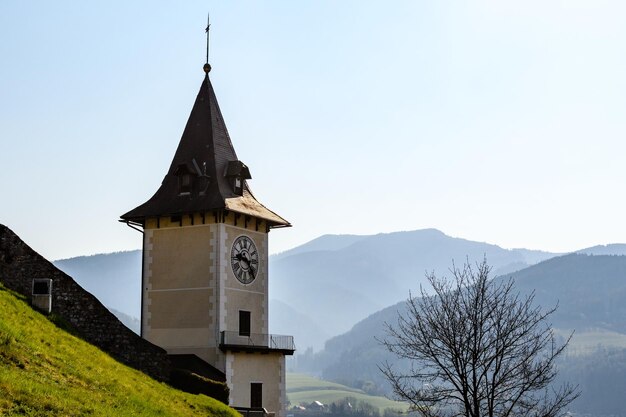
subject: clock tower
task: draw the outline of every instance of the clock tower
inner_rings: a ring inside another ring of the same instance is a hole
[[[121,216],[121,221],[143,232],[142,299],[141,336],[164,349],[174,358],[186,358],[207,363],[230,388],[230,406],[246,408],[263,408],[280,416],[284,414],[286,400],[285,385],[285,355],[292,355],[295,349],[292,336],[269,335],[268,322],[268,235],[271,229],[291,226],[289,222],[260,203],[253,194],[248,184],[251,176],[248,166],[238,159],[223,119],[209,75],[211,66],[204,64],[205,75],[171,164],[158,190],[148,201]]]

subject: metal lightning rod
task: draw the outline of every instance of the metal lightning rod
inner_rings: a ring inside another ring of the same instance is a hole
[[[210,44],[209,40],[210,20],[210,15],[208,12],[207,21],[207,25],[205,30],[207,38],[206,47],[206,62],[208,65],[209,59],[209,44]]]

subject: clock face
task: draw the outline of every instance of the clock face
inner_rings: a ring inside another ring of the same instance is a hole
[[[234,274],[239,281],[244,284],[249,284],[253,282],[257,275],[259,266],[258,253],[257,249],[253,241],[248,236],[239,236],[234,242],[231,251],[231,266]]]

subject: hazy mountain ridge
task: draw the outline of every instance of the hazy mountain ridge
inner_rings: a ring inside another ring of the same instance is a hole
[[[278,300],[274,299],[270,301],[270,318],[274,315],[280,317],[282,322],[286,323],[285,327],[292,328],[296,328],[298,327],[305,330],[309,339],[314,340],[327,340],[330,336],[328,333],[308,316],[303,314],[294,308]],[[301,343],[297,340],[296,338],[296,343]]]
[[[626,256],[570,254],[553,258],[510,275],[521,293],[529,294],[534,291],[536,303],[545,308],[559,305],[557,312],[551,317],[551,321],[560,334],[567,335],[575,329],[570,352],[561,365],[563,378],[579,384],[584,392],[576,406],[579,411],[599,415],[609,414],[618,415],[624,407],[620,389],[626,379],[626,286]],[[328,340],[323,351],[316,354],[308,352],[298,358],[299,371],[305,371],[322,376],[326,379],[359,388],[369,380],[381,389],[377,394],[386,393],[386,383],[376,366],[385,361],[396,361],[380,345],[375,338],[384,338],[384,323],[395,323],[399,313],[405,309],[405,302],[400,302],[371,315],[344,334]],[[508,274],[494,279],[509,279]],[[619,357],[625,360],[615,362]]]
[[[113,314],[127,327],[138,335],[140,335],[141,325],[139,318],[135,317],[129,315],[119,311],[112,308],[107,309]]]
[[[509,274],[556,255],[548,252],[520,249],[503,249],[496,245],[450,237],[435,229],[420,230],[363,236],[353,235],[325,235],[285,252],[270,256],[270,304],[274,306],[270,315],[270,330],[274,333],[295,335],[298,349],[303,350],[310,346],[321,350],[326,338],[348,331],[354,324],[381,309],[406,298],[410,289],[417,290],[427,270],[446,275],[453,259],[460,265],[466,260],[479,261],[485,256],[493,267],[495,275]],[[55,265],[75,278],[78,283],[96,296],[108,307],[138,319],[140,313],[141,251],[133,251],[80,257],[55,261]],[[609,245],[601,248],[621,252],[626,245]],[[293,320],[294,313],[301,320]]]
[[[626,289],[626,256],[616,255],[596,255],[570,254],[553,258],[509,275],[497,277],[494,279],[513,279],[517,290],[524,294],[535,293],[535,302],[545,308],[549,308],[558,305],[558,309],[552,317],[555,327],[564,328],[590,328],[599,327],[626,334]],[[357,323],[346,333],[329,339],[325,345],[325,350],[339,355],[357,346],[362,346],[370,341],[372,345],[377,345],[372,335],[381,337],[384,323],[394,323],[399,313],[405,310],[405,301],[401,301],[377,312]]]
[[[321,236],[303,244],[293,248],[270,256],[270,262],[279,260],[285,257],[305,252],[322,251],[332,251],[342,249],[367,237],[366,235],[336,235],[329,234]]]
[[[450,237],[434,228],[414,231],[389,233],[366,236],[356,236],[340,237],[336,240],[329,234],[322,241],[331,242],[337,249],[324,251],[319,241],[311,245],[305,245],[270,261],[270,296],[290,305],[297,305],[299,311],[311,317],[332,336],[349,330],[352,325],[377,310],[406,298],[409,289],[417,289],[424,281],[425,272],[447,273],[453,259],[461,264],[467,259],[473,262],[482,260],[485,255],[494,267],[503,274],[524,268],[532,261],[546,259],[555,255],[547,252],[518,249],[508,250],[495,245]],[[320,341],[312,340],[300,329],[284,328],[280,318],[272,317],[272,327],[283,332],[292,332],[301,342],[300,347],[314,346],[319,349],[321,345]]]
[[[135,318],[139,318],[141,313],[141,250],[135,250],[85,256],[53,261],[55,266],[67,274],[73,277],[76,282],[99,299],[102,303],[110,309],[114,309]]]
[[[536,303],[547,308],[558,303],[559,307],[553,318],[555,326],[563,328],[581,328],[598,327],[626,334],[626,255],[589,255],[577,253],[553,258],[520,271],[512,275],[518,289],[522,292],[529,293],[534,290]]]
[[[626,255],[626,244],[608,244],[604,245],[598,245],[576,251],[576,253],[586,254],[593,255]]]

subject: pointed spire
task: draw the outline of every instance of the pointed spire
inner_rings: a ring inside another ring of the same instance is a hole
[[[120,217],[126,221],[144,222],[146,218],[198,213],[225,209],[265,220],[273,227],[290,226],[289,222],[265,207],[252,194],[246,181],[251,178],[249,168],[238,160],[218,104],[208,73],[212,67],[208,64],[209,48],[209,22],[206,29],[207,35],[207,61],[204,66],[205,76],[170,167],[159,189],[148,201]]]

